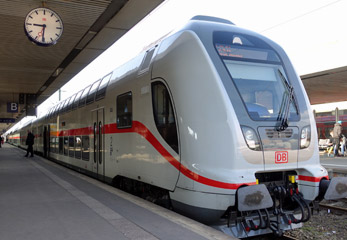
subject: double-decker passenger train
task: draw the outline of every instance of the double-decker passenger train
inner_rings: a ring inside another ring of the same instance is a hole
[[[281,235],[286,230],[299,227],[310,218],[310,208],[324,197],[328,199],[345,197],[347,193],[347,178],[329,178],[327,171],[320,165],[315,120],[302,83],[286,54],[280,46],[261,35],[238,27],[226,20],[204,16],[196,16],[183,28],[158,42],[154,46],[89,86],[53,107],[47,114],[8,136],[9,141],[24,148],[28,128],[36,135],[34,150],[48,158],[124,189],[140,193],[153,200],[172,207],[176,211],[205,223],[218,226],[224,232],[239,238],[270,233]]]

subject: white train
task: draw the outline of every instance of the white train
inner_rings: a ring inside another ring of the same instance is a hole
[[[336,178],[329,180],[328,173],[319,163],[316,125],[304,87],[287,56],[280,46],[259,34],[240,28],[225,20],[204,16],[196,16],[182,29],[160,41],[153,47],[76,94],[55,106],[44,116],[8,136],[10,142],[25,147],[26,130],[31,129],[36,136],[34,149],[46,157],[122,188],[170,206],[177,211],[205,223],[217,225],[222,231],[240,238],[272,232],[280,235],[286,230],[299,227],[310,218],[310,208],[325,195],[328,199],[346,197],[347,178]]]

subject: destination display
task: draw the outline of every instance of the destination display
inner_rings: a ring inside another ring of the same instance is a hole
[[[216,48],[220,56],[226,57],[241,58],[257,60],[269,61],[269,52],[273,53],[274,55],[273,51],[269,50],[253,49],[238,48],[234,46],[225,44],[216,44]],[[275,59],[271,59],[271,61],[279,61],[276,56],[276,58]]]

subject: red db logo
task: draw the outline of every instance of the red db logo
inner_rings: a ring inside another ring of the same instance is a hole
[[[278,164],[284,163],[288,163],[288,152],[286,151],[279,151],[275,152],[275,163]]]

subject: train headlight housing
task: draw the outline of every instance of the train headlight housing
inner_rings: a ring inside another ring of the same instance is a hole
[[[311,137],[311,133],[310,126],[307,126],[303,128],[301,132],[300,139],[300,148],[302,149],[306,148],[310,145]]]
[[[258,136],[255,131],[251,128],[246,126],[241,126],[241,127],[243,134],[245,140],[247,145],[251,150],[260,151],[261,149],[260,141],[259,140]]]

